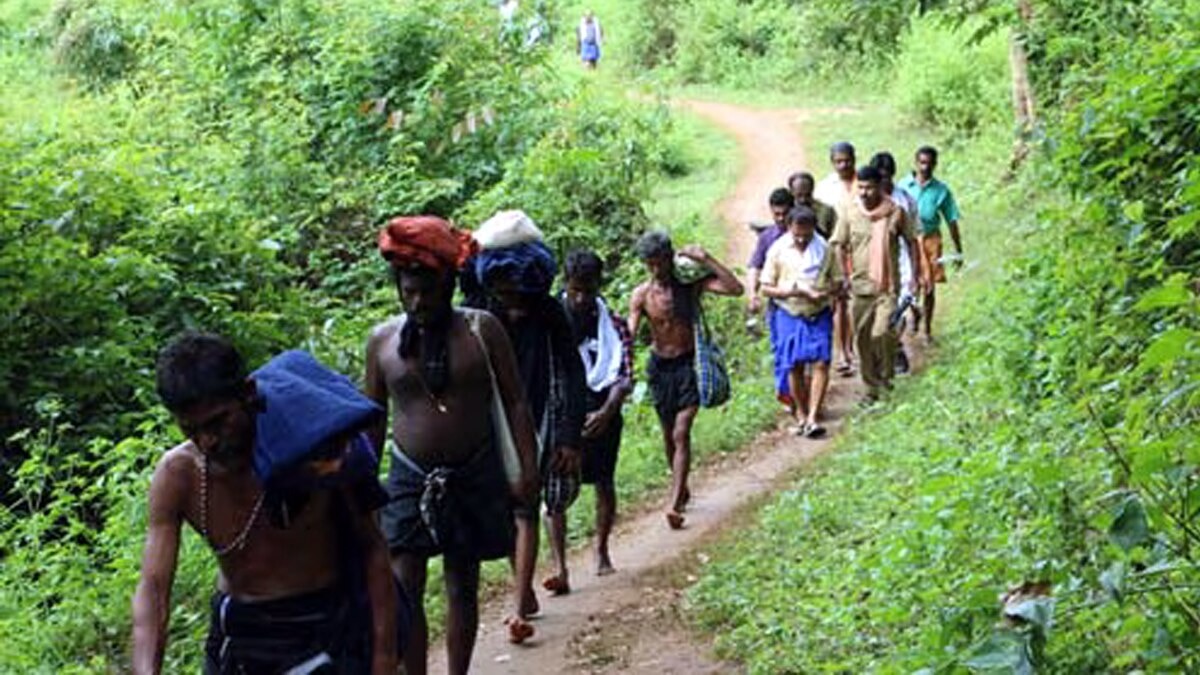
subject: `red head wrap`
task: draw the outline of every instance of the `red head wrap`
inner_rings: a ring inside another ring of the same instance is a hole
[[[468,232],[456,229],[443,219],[433,216],[404,216],[391,219],[379,233],[378,244],[382,256],[392,264],[416,264],[438,270],[459,269],[478,249],[478,245]]]

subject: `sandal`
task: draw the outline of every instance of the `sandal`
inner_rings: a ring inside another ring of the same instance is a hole
[[[818,423],[814,423],[806,425],[804,436],[811,439],[818,439],[824,437],[828,431],[823,426]]]

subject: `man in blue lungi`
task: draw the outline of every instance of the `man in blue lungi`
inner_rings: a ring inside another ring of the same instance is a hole
[[[820,411],[827,387],[832,345],[833,322],[830,300],[840,280],[840,270],[833,248],[816,231],[816,213],[807,206],[797,206],[787,215],[789,233],[778,240],[768,251],[760,281],[762,294],[775,302],[779,310],[773,313],[776,386],[779,398],[792,406],[797,424],[793,430],[796,434],[814,438],[823,436],[826,430],[819,422]]]

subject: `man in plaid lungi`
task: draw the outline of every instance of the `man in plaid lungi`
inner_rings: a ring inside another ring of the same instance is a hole
[[[635,337],[644,314],[650,326],[652,352],[648,367],[649,384],[662,431],[667,462],[673,472],[670,506],[665,515],[670,529],[682,529],[684,522],[683,511],[691,497],[687,482],[690,469],[691,445],[690,433],[700,402],[695,365],[696,326],[701,294],[740,296],[744,291],[743,285],[729,269],[697,245],[684,246],[679,255],[707,268],[712,274],[690,284],[681,283],[676,277],[675,253],[668,235],[660,231],[652,231],[642,235],[637,244],[637,254],[644,261],[651,278],[636,288],[630,301],[629,332]]]
[[[558,269],[551,252],[540,240],[482,250],[476,257],[474,268],[476,279],[487,294],[487,309],[499,318],[513,345],[519,373],[538,432],[543,505],[550,521],[564,513],[580,493],[581,433],[584,423],[586,394],[583,368],[576,349],[571,326],[562,304],[548,293]],[[516,507],[517,536],[514,563],[516,582],[516,611],[509,621],[510,641],[520,643],[534,632],[526,620],[540,609],[532,584],[537,558],[539,520],[535,509]],[[558,558],[565,547],[565,528],[560,528],[552,545]]]

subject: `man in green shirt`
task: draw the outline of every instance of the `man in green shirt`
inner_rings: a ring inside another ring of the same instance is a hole
[[[895,310],[900,282],[899,241],[903,238],[911,248],[915,245],[911,228],[900,207],[882,192],[880,171],[872,166],[864,166],[857,171],[856,196],[839,204],[836,230],[831,244],[840,252],[844,271],[850,283],[850,306],[861,376],[868,389],[868,400],[874,400],[891,387],[896,349],[896,336],[890,328],[890,315]],[[920,280],[920,265],[912,258],[912,277]]]
[[[951,190],[947,185],[934,177],[938,159],[938,151],[930,146],[923,146],[916,151],[913,174],[900,182],[897,187],[908,193],[917,203],[919,220],[918,237],[919,247],[915,249],[920,253],[931,280],[926,289],[923,306],[926,339],[930,338],[935,302],[935,283],[945,283],[946,279],[943,264],[943,250],[940,226],[943,221],[947,223],[958,258],[954,262],[956,268],[961,266],[962,245],[959,227],[959,211]]]

